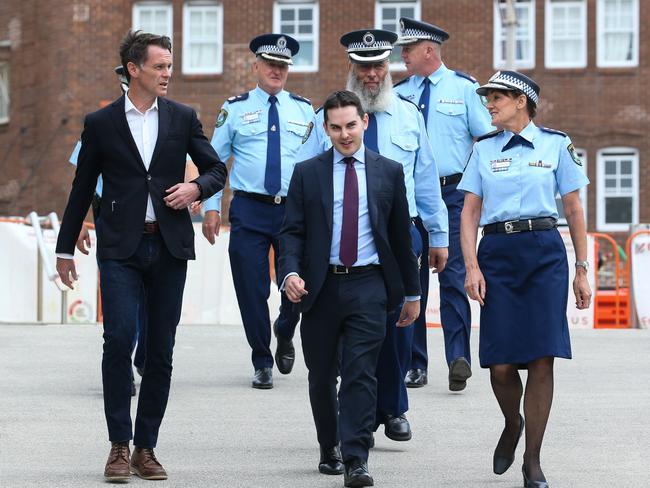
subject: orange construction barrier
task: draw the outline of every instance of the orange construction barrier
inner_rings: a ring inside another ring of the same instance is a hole
[[[601,240],[607,241],[613,247],[614,265],[614,290],[603,290],[599,289],[598,276],[596,272],[596,278],[594,298],[595,302],[595,317],[594,328],[627,328],[631,327],[631,323],[629,319],[629,311],[630,307],[629,292],[628,288],[621,286],[621,270],[617,243],[612,237],[606,234],[598,233],[589,233],[596,239],[597,251]]]

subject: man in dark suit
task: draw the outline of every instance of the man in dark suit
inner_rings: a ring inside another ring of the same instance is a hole
[[[121,61],[131,84],[128,93],[106,107],[86,117],[77,169],[57,242],[57,269],[63,282],[71,288],[77,277],[73,257],[76,239],[91,202],[98,175],[103,175],[102,221],[98,231],[97,255],[100,272],[104,327],[102,371],[105,412],[110,440],[112,444],[104,475],[108,481],[127,481],[132,472],[145,479],[167,479],[167,474],[153,452],[168,399],[172,367],[172,353],[177,325],[179,321],[188,259],[194,259],[194,233],[187,207],[193,202],[210,196],[224,187],[227,170],[205,137],[195,112],[189,107],[164,99],[171,74],[171,44],[168,37],[138,32],[128,33],[120,45]],[[142,380],[134,432],[130,414],[131,348],[138,305],[143,287],[146,298],[148,324],[146,364]],[[200,176],[189,183],[183,183],[187,153],[199,169]],[[133,437],[135,449],[131,458],[128,443]]]
[[[287,298],[300,305],[303,316],[301,326],[302,345],[309,376],[310,400],[320,446],[319,471],[325,474],[345,474],[345,487],[372,486],[373,482],[366,465],[375,421],[377,360],[386,332],[386,314],[407,298],[396,326],[408,326],[418,316],[420,288],[417,260],[411,249],[410,222],[402,166],[363,147],[363,133],[369,122],[358,97],[351,92],[341,91],[330,95],[323,106],[325,127],[334,147],[314,158],[296,165],[287,196],[285,221],[281,236],[280,275]],[[337,400],[336,384],[339,366],[339,342],[341,346],[341,384]]]

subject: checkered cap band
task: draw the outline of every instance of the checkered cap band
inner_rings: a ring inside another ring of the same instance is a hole
[[[444,41],[443,37],[437,34],[425,31],[420,29],[414,28],[408,28],[401,31],[401,37],[405,38],[409,38],[426,40],[430,40],[437,43],[442,44]]]
[[[388,41],[376,41],[369,44],[362,42],[358,42],[352,43],[347,46],[347,52],[372,51],[385,50],[392,49],[392,44]]]
[[[256,55],[265,53],[266,54],[278,55],[286,57],[290,59],[292,56],[291,50],[285,46],[286,47],[279,47],[275,45],[260,45],[255,52]]]
[[[515,88],[521,91],[532,101],[537,105],[539,100],[539,98],[533,87],[521,79],[505,73],[499,72],[489,79],[489,83],[496,83],[504,85],[511,88]]]

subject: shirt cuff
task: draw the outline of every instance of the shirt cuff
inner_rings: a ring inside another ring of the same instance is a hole
[[[215,195],[206,200],[203,204],[204,212],[211,211],[215,211],[220,212],[221,210],[221,202],[219,198]]]
[[[286,275],[282,283],[279,288],[282,293],[284,291],[286,279],[291,276],[299,276],[298,273],[294,272],[290,272],[290,273]]]
[[[412,302],[420,300],[420,296],[405,296],[405,301],[408,302]]]
[[[58,258],[65,259],[74,259],[74,257],[72,254],[62,253],[56,253],[56,257]]]
[[[448,247],[448,234],[445,232],[429,232],[429,247],[434,247],[439,248]]]

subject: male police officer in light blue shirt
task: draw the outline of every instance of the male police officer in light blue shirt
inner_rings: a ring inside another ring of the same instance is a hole
[[[393,93],[388,59],[398,35],[388,31],[367,29],[342,35],[341,42],[346,48],[350,61],[347,88],[360,97],[364,110],[369,114],[369,124],[364,136],[364,143],[367,148],[402,164],[405,176],[405,183],[410,214],[412,218],[420,217],[428,233],[429,244],[428,256],[425,254],[423,268],[427,268],[426,261],[427,257],[429,266],[441,271],[445,266],[447,258],[447,213],[441,194],[436,165],[427,135],[423,117],[415,105]],[[378,394],[376,424],[385,424],[385,434],[395,441],[408,441],[411,437],[410,425],[404,415],[408,408],[408,398],[404,381],[408,361],[410,360],[413,326],[397,329],[395,325],[399,312],[399,308],[388,316],[386,338],[381,352],[377,370]],[[315,115],[313,130],[298,154],[298,161],[308,159],[330,148],[331,143],[324,130],[322,110]],[[414,252],[418,255],[422,254],[422,241],[414,225],[411,231]]]
[[[255,371],[252,387],[262,389],[273,388],[272,374],[273,358],[270,350],[271,330],[267,301],[270,293],[269,249],[273,247],[277,264],[279,234],[284,215],[284,203],[296,160],[295,155],[307,133],[313,116],[313,109],[309,100],[284,90],[292,58],[299,50],[299,43],[288,35],[266,34],[251,40],[250,49],[257,56],[252,68],[259,84],[254,90],[229,98],[224,104],[218,116],[212,144],[222,161],[234,157],[230,177],[230,186],[234,194],[230,207],[229,218],[231,224],[229,250],[234,285],[247,338],[252,350],[252,360]],[[275,357],[278,370],[287,375],[292,369],[295,356],[292,338],[300,314],[283,294],[280,315],[273,326],[278,343]],[[212,244],[219,231],[222,191],[205,202],[203,233]]]
[[[447,207],[449,222],[449,257],[445,271],[439,274],[440,292],[440,311],[445,343],[446,358],[449,369],[449,390],[460,391],[465,388],[467,379],[471,376],[470,338],[471,322],[470,306],[464,289],[465,270],[460,244],[460,218],[464,195],[456,188],[462,176],[464,166],[475,138],[493,130],[488,113],[475,91],[478,85],[472,77],[446,67],[441,58],[441,44],[450,37],[444,30],[434,25],[403,17],[400,21],[400,37],[396,44],[402,45],[402,56],[410,76],[395,85],[395,91],[418,105],[424,116],[429,136],[437,161],[443,198]],[[412,355],[406,382],[408,387],[420,387],[427,384],[427,369],[426,324],[425,315],[428,286],[428,273],[422,273],[423,309],[416,324]]]

